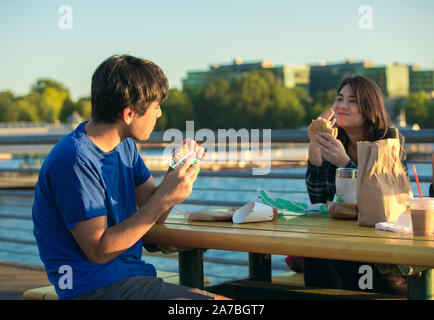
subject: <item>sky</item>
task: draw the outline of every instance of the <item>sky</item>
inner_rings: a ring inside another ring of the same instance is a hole
[[[126,53],[152,60],[162,68],[169,80],[170,86],[180,88],[187,71],[208,69],[210,65],[231,63],[236,56],[247,62],[270,60],[276,65],[287,64],[315,64],[321,61],[340,62],[347,58],[355,60],[371,60],[376,66],[398,62],[404,64],[417,64],[424,68],[434,68],[434,0],[374,0],[367,1],[345,0],[296,0],[221,0],[217,1],[199,0],[167,0],[163,1],[133,0],[114,1],[106,0],[38,0],[0,0],[0,91],[10,90],[17,95],[26,94],[38,78],[50,78],[61,82],[69,89],[73,99],[90,95],[91,76],[99,64],[111,55]],[[58,12],[62,5],[68,5],[72,16],[63,11]],[[358,12],[362,6],[370,6],[372,16],[366,11]],[[372,28],[366,28],[366,21],[372,22]],[[72,21],[71,29],[65,28]]]

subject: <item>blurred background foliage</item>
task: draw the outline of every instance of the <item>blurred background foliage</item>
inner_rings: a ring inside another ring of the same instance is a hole
[[[195,128],[208,128],[212,129],[225,128],[253,128],[294,129],[307,126],[311,121],[324,111],[332,106],[336,97],[336,90],[321,92],[310,98],[305,89],[300,87],[288,88],[283,86],[269,70],[257,70],[235,79],[230,83],[224,79],[215,79],[205,86],[189,90],[170,89],[168,97],[162,104],[163,116],[157,121],[156,130],[160,131],[170,128],[185,130],[185,120],[195,120]],[[70,97],[69,90],[60,82],[50,79],[39,79],[31,86],[29,94],[16,97],[13,92],[7,91],[0,92],[0,122],[39,122],[54,123],[59,121],[65,123],[73,113],[77,114],[84,120],[89,119],[91,110],[90,97],[84,97],[75,101]],[[426,92],[416,92],[396,102],[392,117],[393,119],[405,110],[407,124],[418,123],[421,128],[434,128],[434,99],[430,99]]]
[[[59,121],[66,122],[68,117],[75,111],[84,119],[88,119],[90,115],[91,105],[90,98],[82,98],[75,102],[70,97],[69,91],[60,82],[49,79],[39,79],[32,85],[29,94],[21,96],[15,96],[12,92],[8,91],[0,92],[0,122],[40,122],[53,123]]]

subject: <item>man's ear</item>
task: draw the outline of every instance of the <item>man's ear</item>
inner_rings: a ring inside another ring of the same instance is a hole
[[[132,120],[134,120],[134,119],[136,115],[134,111],[129,107],[125,107],[127,108],[124,108],[121,115],[122,119],[123,122],[128,125],[131,124]]]

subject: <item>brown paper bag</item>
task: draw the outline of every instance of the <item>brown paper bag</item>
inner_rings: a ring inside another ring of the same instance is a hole
[[[357,142],[357,149],[358,158],[357,189],[358,225],[363,226],[374,226],[378,222],[396,222],[399,216],[404,213],[410,213],[410,209],[408,199],[413,196],[411,190],[409,178],[404,169],[399,156],[401,146],[398,139],[386,139],[373,142]]]

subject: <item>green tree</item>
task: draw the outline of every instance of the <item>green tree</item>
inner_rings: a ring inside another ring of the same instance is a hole
[[[86,120],[90,119],[91,113],[91,101],[90,97],[85,97],[79,99],[76,104],[77,108],[77,110],[83,119]]]
[[[283,86],[281,82],[276,79],[273,73],[267,70],[252,71],[245,77],[239,80],[240,87],[233,86],[234,92],[240,92],[242,95],[236,96],[239,101],[234,101],[233,105],[241,107],[238,111],[241,119],[246,119],[246,122],[238,125],[238,127],[244,126],[247,127],[280,129],[297,128],[303,125],[305,114],[303,103],[308,101],[308,96],[306,90],[301,88],[288,88]]]
[[[429,120],[428,107],[428,95],[423,91],[419,91],[421,92],[416,92],[409,95],[409,96],[405,101],[403,105],[406,113],[406,118],[407,122],[414,124],[414,123],[418,123],[421,128],[425,127],[425,123],[428,118]]]
[[[36,106],[29,98],[28,100],[28,96],[17,98],[14,103],[13,114],[14,114],[16,118],[14,119],[15,121],[38,122],[39,120],[38,111]]]
[[[40,119],[46,122],[53,122],[59,119],[60,111],[65,100],[65,99],[69,97],[69,91],[60,83],[56,81],[48,79],[39,79],[32,85],[31,90],[29,97],[38,108],[38,112]]]
[[[194,125],[197,128],[203,127],[213,129],[223,128],[221,125],[225,120],[230,122],[232,119],[227,113],[230,108],[228,104],[229,98],[229,82],[226,80],[221,78],[217,78],[212,80],[209,84],[203,87],[200,87],[192,91],[187,92],[193,105],[193,112],[194,114],[193,119],[198,123]]]
[[[273,102],[267,111],[265,125],[267,128],[282,129],[294,129],[303,126],[306,112],[299,98],[297,91],[292,88],[279,87],[275,92],[273,98]]]
[[[11,121],[10,116],[11,109],[13,105],[14,101],[14,96],[12,92],[8,91],[2,91],[4,92],[0,92],[0,122],[7,122]]]
[[[193,112],[193,108],[192,103],[187,93],[180,91],[177,89],[169,89],[168,96],[161,106],[162,112],[165,116],[166,128],[177,128],[181,130],[185,130],[185,120],[192,120]],[[159,125],[161,128],[162,123]],[[164,122],[163,118],[161,122]]]
[[[163,131],[167,129],[168,128],[167,123],[167,118],[164,112],[164,110],[160,118],[158,118],[154,129],[156,131]]]
[[[310,103],[311,103],[313,99],[310,97],[309,96],[307,88],[295,86],[296,87],[291,88],[291,90],[297,97],[297,98],[303,106],[305,106]]]
[[[305,125],[309,125],[313,119],[316,119],[320,114],[329,109],[333,106],[337,95],[336,90],[332,89],[327,91],[319,91],[310,103],[306,104],[306,110]]]
[[[427,105],[428,115],[429,115],[427,119],[424,127],[427,128],[434,128],[434,98],[428,100]]]
[[[77,110],[77,106],[68,96],[64,101],[62,105],[61,109],[59,113],[59,120],[64,123],[68,122],[67,121],[67,118],[75,111],[79,111]]]
[[[305,111],[303,106],[309,102],[308,94],[304,88],[286,88],[277,80],[272,72],[268,70],[255,70],[235,79],[230,82],[222,78],[216,78],[201,88],[185,89],[193,104],[194,118],[198,120],[201,126],[213,129],[224,128],[233,128],[237,129],[244,128],[296,128],[304,125]]]
[[[39,121],[38,111],[37,107],[31,98],[27,95],[19,97],[14,97],[10,91],[0,92],[0,122],[16,122],[20,121],[35,122]]]
[[[75,104],[68,96],[64,101],[61,108],[59,115],[59,120],[64,123],[67,122],[67,118],[75,111],[84,119],[82,120],[86,120],[90,119],[91,109],[91,103],[90,98],[86,97],[84,98],[80,98]]]
[[[266,72],[257,72],[255,71],[232,81],[230,87],[230,104],[231,108],[228,115],[231,122],[236,129],[253,127],[254,128],[264,128],[266,123],[267,111],[272,106],[273,86],[276,82],[272,73],[268,71]]]
[[[202,86],[201,86],[193,88],[189,87],[185,87],[183,88],[183,92],[188,96],[192,104],[193,111],[192,112],[192,116],[194,120],[197,124],[198,126],[200,121],[198,116],[199,110],[198,110],[203,102],[203,93],[204,87]]]

